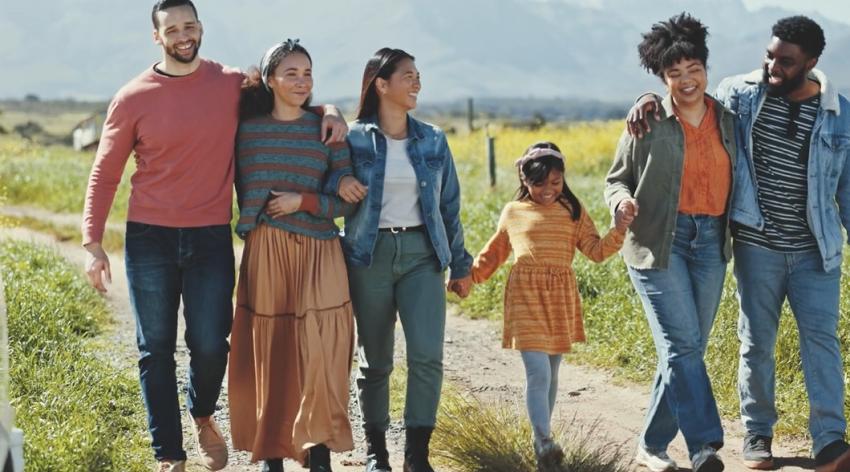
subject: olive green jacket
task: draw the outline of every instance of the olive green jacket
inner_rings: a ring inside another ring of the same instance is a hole
[[[642,138],[631,137],[625,130],[619,141],[613,164],[606,178],[605,199],[613,215],[621,201],[628,198],[636,198],[639,206],[638,215],[628,229],[621,252],[626,263],[633,268],[642,269],[654,268],[667,269],[673,243],[684,160],[684,132],[673,111],[672,97],[668,95],[662,101],[661,120],[652,124],[651,131]],[[707,94],[714,103],[722,142],[730,159],[731,169],[735,169],[736,146],[734,132],[734,114]],[[724,245],[724,256],[728,262],[731,258],[731,235],[728,222],[729,206],[731,191],[727,200],[726,223],[726,235]],[[736,184],[733,172],[732,187]]]

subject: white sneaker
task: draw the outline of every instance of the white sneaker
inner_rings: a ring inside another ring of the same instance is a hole
[[[638,464],[643,466],[653,472],[668,472],[677,470],[677,463],[671,459],[665,451],[653,454],[645,450],[642,446],[638,446],[636,457],[635,459]]]

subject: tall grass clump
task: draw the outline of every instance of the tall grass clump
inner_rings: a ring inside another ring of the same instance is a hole
[[[534,472],[538,470],[533,449],[532,429],[527,419],[518,415],[517,411],[524,411],[519,405],[486,404],[474,398],[465,398],[454,392],[450,391],[443,394],[439,419],[431,447],[434,455],[453,469],[462,472]],[[628,468],[624,461],[619,447],[603,441],[599,443],[594,426],[588,430],[580,426],[570,430],[564,424],[553,433],[565,450],[565,458],[561,466],[549,466],[543,470],[554,472],[626,472]]]
[[[10,398],[17,412],[17,424],[25,433],[25,459],[28,471],[55,471],[146,470],[149,453],[137,381],[127,374],[105,364],[88,345],[88,340],[99,333],[109,316],[105,303],[82,279],[74,268],[56,254],[32,244],[6,241],[0,244],[0,260],[8,314],[10,370]]]

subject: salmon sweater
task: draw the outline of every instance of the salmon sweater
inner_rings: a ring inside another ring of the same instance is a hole
[[[127,219],[136,222],[171,227],[195,227],[225,224],[230,222],[234,173],[233,159],[242,73],[204,58],[197,70],[187,76],[171,77],[157,73],[152,66],[120,89],[111,102],[88,183],[82,224],[83,244],[101,241],[107,217],[129,156],[133,152],[136,168],[131,178],[131,191]]]

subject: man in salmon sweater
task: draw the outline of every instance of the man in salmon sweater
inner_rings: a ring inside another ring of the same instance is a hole
[[[126,224],[125,259],[130,298],[136,320],[141,385],[158,471],[180,472],[186,469],[174,357],[176,346],[178,309],[182,299],[186,329],[185,338],[190,354],[187,403],[201,460],[209,470],[221,470],[227,463],[227,446],[213,416],[228,358],[234,282],[234,258],[230,226],[234,172],[234,140],[238,123],[240,89],[245,76],[239,71],[197,56],[204,30],[191,0],[159,0],[152,9],[153,39],[162,49],[162,59],[121,88],[112,100],[88,184],[82,225],[83,243],[88,253],[86,269],[90,284],[103,293],[111,279],[109,259],[101,245],[106,219],[131,151],[136,162]],[[329,107],[322,129],[331,140],[345,139],[346,124],[334,107]]]

